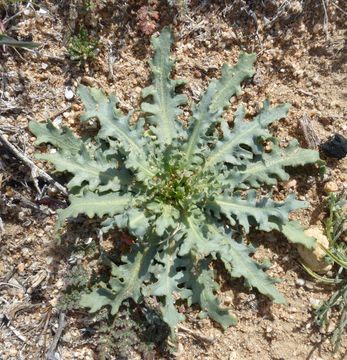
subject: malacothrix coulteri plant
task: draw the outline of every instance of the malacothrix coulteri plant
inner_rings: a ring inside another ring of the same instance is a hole
[[[219,288],[212,265],[214,260],[219,258],[232,278],[243,277],[248,286],[256,289],[276,303],[285,303],[285,299],[274,286],[276,279],[268,277],[264,271],[265,266],[254,261],[249,255],[255,251],[254,247],[244,242],[241,235],[256,229],[265,231],[280,230],[289,240],[314,248],[314,239],[303,235],[303,229],[298,223],[288,220],[289,212],[306,206],[306,202],[295,200],[295,194],[290,194],[284,202],[276,202],[271,199],[271,193],[262,196],[257,190],[263,185],[274,185],[278,180],[289,180],[285,167],[318,162],[318,152],[299,148],[296,139],[282,150],[267,128],[272,123],[285,117],[291,105],[284,104],[271,108],[268,100],[264,101],[262,110],[250,121],[245,121],[245,110],[242,106],[237,109],[232,130],[222,116],[231,96],[241,94],[241,82],[255,74],[252,66],[256,58],[255,54],[242,54],[235,66],[223,65],[221,79],[213,79],[197,104],[192,105],[187,128],[178,119],[182,111],[179,107],[187,103],[187,96],[176,92],[176,88],[184,84],[185,80],[174,80],[169,77],[175,62],[170,60],[171,32],[165,27],[159,37],[151,37],[155,51],[154,58],[149,62],[152,73],[151,85],[143,89],[141,110],[144,115],[132,126],[130,120],[134,111],[124,116],[117,106],[117,98],[112,94],[107,98],[102,91],[79,86],[78,92],[86,109],[80,120],[84,122],[94,118],[98,119],[100,127],[96,135],[88,138],[77,138],[68,127],[58,129],[50,122],[43,124],[32,122],[29,129],[37,136],[36,144],[50,143],[58,150],[54,153],[40,154],[38,158],[52,162],[58,172],[68,171],[73,176],[68,183],[70,206],[59,211],[58,230],[67,219],[82,215],[103,217],[102,230],[106,232],[114,228],[127,230],[136,240],[129,253],[122,254],[122,261],[119,265],[108,261],[112,274],[109,283],[98,284],[82,297],[80,304],[94,312],[108,305],[116,315],[122,302],[129,298],[139,303],[143,297],[157,297],[163,318],[173,332],[174,326],[185,318],[176,305],[177,300],[199,304],[203,315],[207,315],[225,328],[237,322],[227,309],[221,307],[215,294]],[[267,153],[261,144],[270,137],[273,143],[271,151]]]

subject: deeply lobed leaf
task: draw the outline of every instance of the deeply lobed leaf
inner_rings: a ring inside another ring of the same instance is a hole
[[[201,316],[209,316],[226,328],[237,321],[219,304],[216,293],[219,289],[212,266],[214,260],[221,260],[231,277],[243,277],[248,287],[254,287],[277,303],[286,303],[274,285],[278,281],[267,276],[262,265],[253,260],[249,255],[256,250],[241,240],[242,232],[248,233],[253,229],[281,231],[291,241],[313,248],[315,240],[304,235],[301,225],[288,219],[289,213],[308,204],[296,200],[293,193],[284,201],[279,203],[271,199],[271,193],[263,195],[255,190],[264,184],[271,185],[290,178],[285,168],[319,161],[318,152],[298,148],[298,143],[294,139],[286,149],[281,149],[268,130],[270,124],[285,117],[291,105],[284,104],[271,108],[269,100],[265,100],[263,108],[253,120],[245,121],[246,113],[244,107],[239,107],[235,114],[232,130],[222,116],[231,96],[241,94],[241,82],[255,73],[252,67],[256,55],[242,54],[235,66],[223,65],[221,79],[211,81],[199,104],[192,104],[188,129],[184,128],[178,118],[187,99],[175,89],[185,81],[170,78],[174,63],[169,59],[172,35],[166,27],[158,38],[151,38],[156,53],[150,63],[152,82],[141,94],[145,100],[142,104],[143,117],[134,125],[129,124],[134,111],[124,116],[117,106],[117,98],[112,94],[108,97],[101,91],[80,86],[78,92],[86,108],[81,121],[97,118],[100,130],[93,137],[79,139],[67,128],[57,129],[50,121],[45,125],[31,122],[30,129],[37,137],[37,144],[49,143],[58,149],[56,153],[40,154],[39,158],[52,162],[57,171],[71,173],[72,177],[68,185],[71,194],[69,198],[70,204],[66,209],[59,211],[58,230],[68,218],[84,214],[90,217],[103,217],[102,229],[106,232],[114,228],[123,229],[131,235],[135,242],[117,265],[104,258],[111,271],[109,283],[96,285],[82,297],[81,304],[94,312],[107,305],[115,315],[123,301],[130,298],[139,303],[145,297],[157,297],[163,318],[171,328],[172,336],[177,323],[185,319],[177,306],[177,301],[187,301],[188,305],[198,303],[202,311]],[[265,138],[273,141],[272,152],[266,152],[262,145]]]

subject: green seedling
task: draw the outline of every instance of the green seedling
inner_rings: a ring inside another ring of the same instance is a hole
[[[70,43],[72,44],[68,48],[69,53],[72,60],[77,61],[77,65],[79,66],[83,63],[89,60],[94,59],[97,53],[96,49],[99,42],[98,38],[91,39],[89,36],[88,31],[84,26],[81,26],[79,33],[77,36],[71,38]]]

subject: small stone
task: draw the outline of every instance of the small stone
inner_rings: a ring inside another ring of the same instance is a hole
[[[43,70],[46,70],[48,68],[48,64],[46,63],[42,63],[41,66]]]
[[[91,87],[95,87],[96,85],[96,80],[94,78],[87,76],[83,76],[81,80],[81,84],[82,83]]]
[[[285,186],[286,189],[290,189],[295,187],[297,183],[298,182],[294,179],[293,179],[289,181],[288,181]]]
[[[296,284],[300,286],[304,286],[305,284],[305,280],[304,280],[300,278],[299,278],[297,279],[296,280]]]
[[[333,331],[334,331],[336,327],[334,323],[331,322],[331,324],[330,322],[327,329],[327,333],[333,333]]]
[[[54,126],[59,128],[60,127],[62,123],[62,119],[61,117],[57,117],[53,122],[53,124]]]
[[[271,333],[273,330],[274,329],[270,326],[267,326],[266,331],[267,334]]]
[[[73,90],[69,87],[66,87],[65,92],[65,98],[68,100],[70,100],[74,98],[74,94]]]
[[[226,297],[225,297],[224,301],[224,305],[227,306],[231,306],[233,303],[233,298],[228,296]]]
[[[314,237],[317,241],[316,249],[312,250],[308,249],[302,245],[298,243],[298,251],[305,264],[311,269],[316,272],[323,274],[332,269],[332,264],[327,264],[325,260],[325,253],[322,248],[318,244],[322,244],[325,248],[329,248],[329,242],[328,238],[324,235],[323,231],[318,227],[312,227],[304,231],[305,235],[312,237]]]
[[[18,264],[17,268],[19,272],[23,272],[25,268],[25,267],[24,263],[19,263],[21,264]]]
[[[61,289],[64,285],[64,281],[60,279],[55,283],[57,284],[55,284],[57,288]]]
[[[307,289],[312,290],[313,288],[313,284],[311,282],[307,281],[306,281],[305,285]]]
[[[22,300],[24,297],[24,292],[22,290],[18,290],[17,296],[19,300]]]
[[[29,249],[24,247],[25,248],[22,248],[21,252],[23,257],[26,258],[28,258],[30,255],[30,251]]]
[[[57,306],[58,300],[56,297],[52,299],[49,301],[50,304],[53,308]]]
[[[336,183],[332,181],[327,181],[329,182],[325,183],[324,188],[324,192],[328,194],[332,192],[336,192],[338,191],[338,187]]]
[[[322,25],[319,23],[318,23],[314,25],[313,29],[313,33],[315,34],[319,33],[322,29]]]

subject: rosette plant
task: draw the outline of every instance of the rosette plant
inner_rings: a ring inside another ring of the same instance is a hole
[[[268,100],[264,101],[262,110],[251,120],[245,120],[245,109],[241,105],[234,114],[233,127],[222,117],[231,97],[242,93],[241,82],[255,74],[252,66],[256,58],[255,54],[242,54],[235,66],[223,65],[221,79],[212,79],[198,104],[193,103],[187,127],[180,121],[181,107],[187,103],[187,96],[175,91],[186,81],[169,78],[175,62],[170,60],[171,32],[165,27],[159,37],[151,37],[156,54],[149,62],[152,73],[152,83],[142,91],[142,117],[132,125],[133,110],[125,116],[118,108],[115,95],[106,96],[102,91],[79,86],[78,92],[86,109],[80,120],[98,119],[99,124],[98,134],[86,138],[77,138],[67,127],[57,128],[50,122],[43,124],[32,122],[29,129],[37,136],[37,144],[50,143],[58,150],[54,153],[40,154],[37,158],[51,161],[58,172],[68,172],[73,176],[68,183],[70,206],[59,211],[58,230],[68,218],[84,215],[102,217],[102,230],[106,232],[114,228],[125,230],[135,239],[130,251],[122,255],[120,264],[105,260],[111,268],[111,277],[108,283],[97,284],[83,295],[80,303],[94,312],[107,305],[115,315],[123,301],[130,298],[139,303],[145,297],[157,297],[164,322],[173,330],[175,325],[186,318],[178,309],[177,302],[199,303],[202,317],[207,315],[226,328],[237,321],[226,308],[221,307],[215,294],[219,287],[215,279],[213,261],[220,260],[232,278],[243,277],[248,286],[256,289],[276,303],[285,303],[285,299],[274,286],[277,280],[266,275],[263,264],[259,264],[249,256],[256,249],[243,240],[245,234],[257,230],[270,231],[274,229],[282,232],[289,240],[314,248],[314,239],[303,235],[303,229],[298,223],[288,220],[289,212],[308,205],[291,194],[282,203],[271,200],[271,192],[262,196],[259,190],[262,185],[275,185],[278,180],[289,180],[286,166],[294,166],[317,162],[319,158],[317,151],[301,149],[295,139],[283,150],[267,129],[272,122],[285,118],[291,105],[284,104],[271,108]],[[271,151],[267,152],[262,144],[268,138],[273,142]]]

